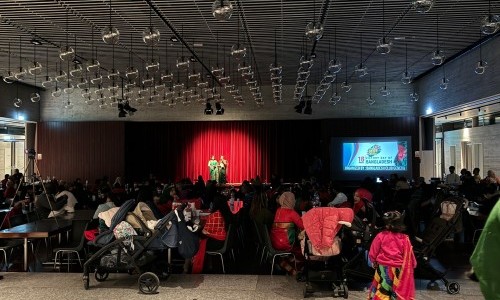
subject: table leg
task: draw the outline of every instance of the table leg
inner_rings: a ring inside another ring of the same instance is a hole
[[[24,238],[24,270],[27,271],[28,271],[28,238]]]

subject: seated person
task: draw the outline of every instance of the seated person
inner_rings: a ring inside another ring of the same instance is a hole
[[[454,166],[450,166],[449,169],[450,174],[449,174],[446,176],[444,184],[450,187],[455,187],[461,184],[460,177],[459,175],[455,173],[455,168]]]
[[[99,191],[99,199],[104,201],[104,203],[100,204],[97,208],[94,214],[93,219],[97,219],[99,214],[99,213],[104,212],[110,209],[111,208],[116,207],[114,195],[113,195],[109,189],[103,192]]]
[[[280,206],[277,210],[275,215],[270,234],[270,238],[274,249],[278,250],[291,251],[295,256],[295,258],[298,262],[303,260],[300,244],[295,242],[300,231],[304,230],[303,220],[295,210],[295,195],[290,192],[285,192],[277,199]],[[292,276],[296,276],[299,271],[294,269],[293,260],[288,259],[284,259],[280,262],[280,266]]]
[[[491,170],[488,170],[487,173],[487,177],[482,181],[485,182],[487,184],[492,183],[498,185],[496,186],[500,185],[500,178],[496,176],[495,172]]]
[[[358,188],[354,194],[354,201],[353,210],[355,215],[364,221],[369,223],[373,223],[373,219],[376,218],[376,213],[373,206],[372,201],[372,193],[366,189],[362,188]]]
[[[54,198],[55,188],[52,183],[47,183],[44,190],[42,194],[36,196],[35,205],[35,209],[38,216],[42,219],[48,218],[52,211],[58,211],[62,209],[67,203],[67,197],[62,197],[58,199]]]
[[[200,243],[199,250],[192,259],[192,274],[198,274],[203,270],[204,260],[206,250],[216,250],[222,248],[227,237],[227,232],[232,221],[232,214],[227,204],[227,200],[221,195],[217,195],[214,199],[212,211],[207,218],[202,230],[202,236],[200,239]],[[186,272],[188,268],[187,264],[184,267]]]
[[[73,194],[73,193],[69,191],[66,187],[61,185],[60,187],[59,185],[59,192],[55,195],[56,200],[62,197],[67,197],[67,204],[63,207],[62,212],[66,211],[67,212],[72,213],[75,211],[75,207],[78,202],[76,198]]]
[[[345,207],[345,205],[348,201],[348,200],[347,196],[343,193],[336,190],[332,189],[332,196],[334,196],[334,199],[326,205],[329,207]]]

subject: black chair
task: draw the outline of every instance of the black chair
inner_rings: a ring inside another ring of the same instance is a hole
[[[27,222],[26,216],[23,214],[16,214],[18,215],[11,216],[8,221],[10,225],[10,227],[14,227],[20,225],[26,224]]]
[[[23,247],[23,241],[18,239],[10,239],[6,240],[2,239],[1,241],[0,239],[0,252],[3,252],[4,256],[4,260],[6,268],[7,272],[9,268],[9,262],[8,258],[12,255],[13,250],[18,247]],[[8,257],[7,255],[8,250],[10,252]],[[33,247],[32,250],[33,252]]]
[[[276,257],[281,257],[292,256],[294,257],[295,265],[295,269],[297,269],[295,256],[291,251],[287,251],[277,250],[273,248],[269,233],[266,226],[264,225],[258,225],[260,234],[261,234],[264,244],[265,249],[267,249],[267,253],[266,257],[271,256],[272,256],[271,275],[273,275],[274,270],[274,266]]]
[[[58,256],[62,266],[62,255],[65,254],[67,255],[67,261],[68,271],[69,273],[70,259],[70,254],[75,252],[81,267],[82,263],[79,253],[84,249],[85,240],[84,231],[87,230],[89,221],[85,220],[73,220],[72,224],[71,235],[71,239],[66,247],[62,247],[53,249],[53,253],[55,253],[54,260],[54,268],[55,270],[58,260]]]
[[[223,256],[226,252],[231,251],[232,256],[234,261],[234,258],[235,260],[234,253],[232,248],[232,244],[234,239],[234,230],[233,225],[229,225],[229,226],[224,244],[221,249],[209,251],[207,249],[206,253],[207,255],[211,255],[220,256],[222,265],[222,270],[225,275],[225,268]]]
[[[260,265],[262,265],[262,263],[264,256],[266,248],[266,246],[262,237],[262,235],[259,228],[259,224],[253,220],[252,221],[254,232],[256,239],[255,244],[256,242],[256,255],[257,257],[260,253]]]

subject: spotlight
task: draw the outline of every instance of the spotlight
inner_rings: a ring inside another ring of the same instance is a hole
[[[120,102],[119,104],[118,102],[118,108],[119,112],[118,116],[119,118],[123,118],[126,117],[127,113],[124,108],[124,104]]]
[[[311,104],[312,106],[312,101],[310,100],[309,99],[306,103],[306,105],[304,110],[304,114],[310,114],[308,115],[312,114],[312,109]]]
[[[138,110],[134,108],[129,105],[129,101],[127,99],[123,105],[123,109],[129,112],[129,113],[133,113],[137,111]]]
[[[216,115],[223,115],[224,113],[224,109],[220,103],[221,102],[216,102],[215,107],[216,105]]]
[[[303,100],[301,100],[298,105],[297,104],[294,108],[297,113],[302,113],[303,108],[304,110],[305,105],[305,101]]]
[[[204,114],[209,115],[211,115],[213,112],[212,106],[210,102],[207,102],[206,105],[206,107],[204,111]]]
[[[173,42],[178,42],[179,41],[177,37],[175,36],[171,36],[170,40]]]
[[[190,56],[189,60],[192,62],[196,62],[196,58],[194,56]]]

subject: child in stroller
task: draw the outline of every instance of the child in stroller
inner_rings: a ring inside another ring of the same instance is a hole
[[[342,275],[341,261],[337,257],[341,250],[340,239],[337,235],[343,225],[350,227],[354,217],[353,209],[348,208],[320,207],[309,210],[302,218],[304,224],[305,232],[301,241],[302,250],[305,258],[305,264],[303,274],[305,278],[306,284],[304,291],[304,298],[314,291],[312,283],[326,283],[330,284],[335,296],[348,297],[348,292],[345,280]]]
[[[111,225],[107,231],[103,232],[96,237],[92,243],[93,246],[100,248],[97,252],[92,255],[85,263],[83,269],[83,274],[84,288],[89,289],[89,273],[95,270],[95,278],[97,282],[105,281],[110,273],[125,272],[130,274],[137,273],[141,274],[139,278],[139,290],[144,293],[149,294],[155,293],[159,286],[159,277],[154,273],[150,271],[156,266],[160,265],[159,257],[166,257],[163,252],[169,248],[177,247],[178,236],[177,233],[177,221],[174,213],[170,213],[158,221],[152,230],[145,225],[142,218],[149,213],[141,205],[137,210],[143,210],[140,217],[131,212],[136,202],[132,199],[127,201],[123,204],[112,218]],[[135,222],[141,226],[141,230],[137,230],[143,235],[138,235],[136,230],[129,223],[125,221],[128,216],[134,218]]]

